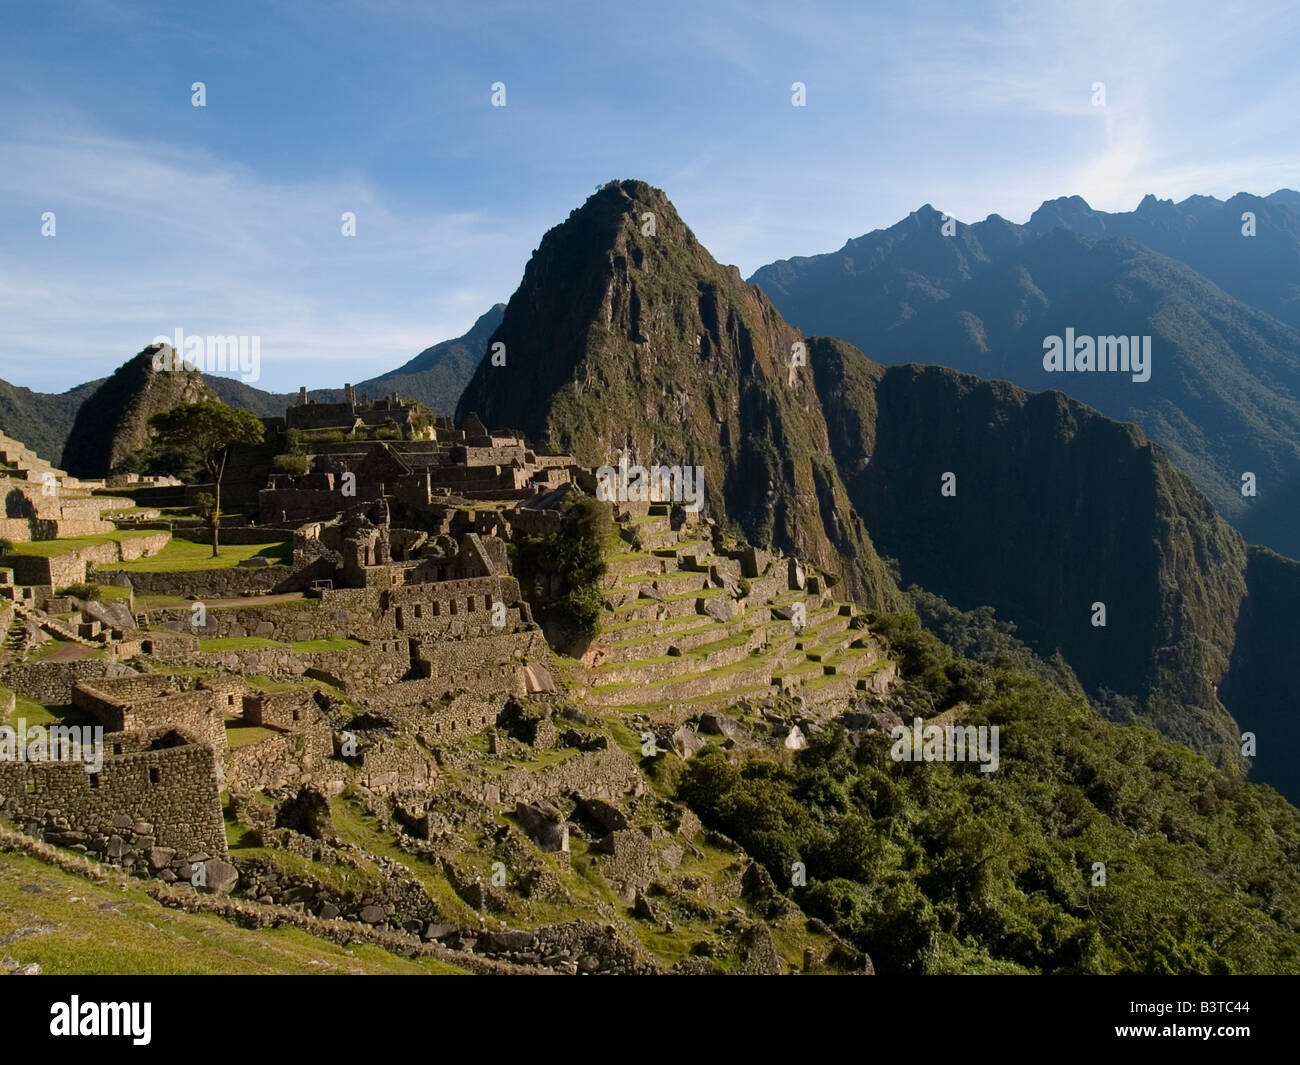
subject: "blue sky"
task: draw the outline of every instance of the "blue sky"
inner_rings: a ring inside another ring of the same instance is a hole
[[[50,392],[108,373],[160,333],[259,335],[264,389],[338,385],[393,368],[433,342],[461,334],[491,303],[508,299],[540,237],[607,179],[637,177],[664,188],[704,245],[746,275],[772,259],[831,250],[928,202],[969,222],[995,212],[1020,222],[1044,199],[1077,193],[1099,208],[1128,211],[1149,191],[1162,198],[1300,187],[1300,5],[1279,4],[1045,3],[618,3],[192,2],[5,2],[0,21],[0,378]],[[807,107],[791,107],[792,82],[807,84]],[[357,236],[340,235],[342,212],[356,212]],[[206,83],[206,108],[191,107],[192,82]],[[491,107],[492,83],[506,83],[506,107]],[[57,236],[40,235],[44,211],[56,213]],[[1106,84],[1106,106],[1091,104],[1096,81]]]

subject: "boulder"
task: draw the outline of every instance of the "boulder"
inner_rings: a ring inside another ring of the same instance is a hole
[[[630,822],[627,816],[621,809],[601,799],[578,797],[578,804],[583,813],[607,832],[625,829],[629,826]]]
[[[687,725],[683,725],[674,732],[671,738],[673,747],[683,759],[688,759],[706,746],[706,741]]]
[[[735,619],[739,613],[739,608],[735,601],[726,595],[716,595],[711,597],[699,600],[701,607],[700,612],[722,623],[726,623]]]
[[[745,730],[740,724],[726,714],[716,711],[707,711],[701,715],[699,722],[700,731],[709,734],[726,736],[735,739],[745,736]]]
[[[229,894],[237,885],[239,878],[239,873],[235,866],[228,862],[218,859],[209,859],[204,864],[205,882],[206,890],[212,894],[223,895]]]

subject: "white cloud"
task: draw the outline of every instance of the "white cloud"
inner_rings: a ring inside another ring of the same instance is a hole
[[[289,389],[301,381],[323,386],[392,369],[432,343],[460,334],[491,304],[509,295],[497,288],[516,279],[534,227],[507,214],[439,212],[392,202],[363,178],[334,175],[310,181],[275,181],[200,149],[129,141],[71,123],[65,114],[57,121],[0,129],[0,196],[9,206],[0,265],[0,309],[7,320],[0,375],[12,382],[52,391],[107,373],[161,332],[261,335],[264,388]],[[40,236],[40,214],[49,209],[57,214],[57,237]],[[342,211],[357,213],[357,237],[340,235]],[[58,131],[37,138],[32,128]]]

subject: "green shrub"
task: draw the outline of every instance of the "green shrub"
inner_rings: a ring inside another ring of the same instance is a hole
[[[273,469],[278,472],[287,474],[304,475],[310,471],[312,464],[310,457],[304,453],[289,452],[275,456],[272,461]]]
[[[56,594],[69,596],[84,600],[91,600],[99,598],[99,591],[97,587],[88,583],[75,583],[56,590]]]

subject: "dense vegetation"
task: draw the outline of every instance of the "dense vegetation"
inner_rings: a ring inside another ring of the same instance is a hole
[[[521,591],[540,623],[559,629],[561,642],[595,635],[602,607],[601,583],[606,571],[604,548],[612,533],[608,507],[585,495],[578,500],[569,515],[570,519],[559,532],[519,537],[511,546],[513,571],[520,581]]]
[[[1022,670],[978,663],[953,654],[912,615],[889,615],[874,621],[890,640],[914,694],[937,710],[967,703],[963,723],[999,726],[1000,769],[987,775],[972,764],[894,762],[887,733],[867,733],[855,749],[844,731],[834,727],[812,737],[809,748],[781,762],[764,756],[735,765],[716,747],[692,760],[680,779],[680,794],[712,826],[739,840],[785,886],[796,861],[807,866],[807,886],[789,888],[804,908],[871,953],[879,972],[1238,973],[1300,972],[1300,814],[1270,789],[1230,779],[1198,756],[1144,728],[1115,726],[1101,719],[1083,698]],[[1105,884],[1096,883],[1095,863],[1105,863]]]

